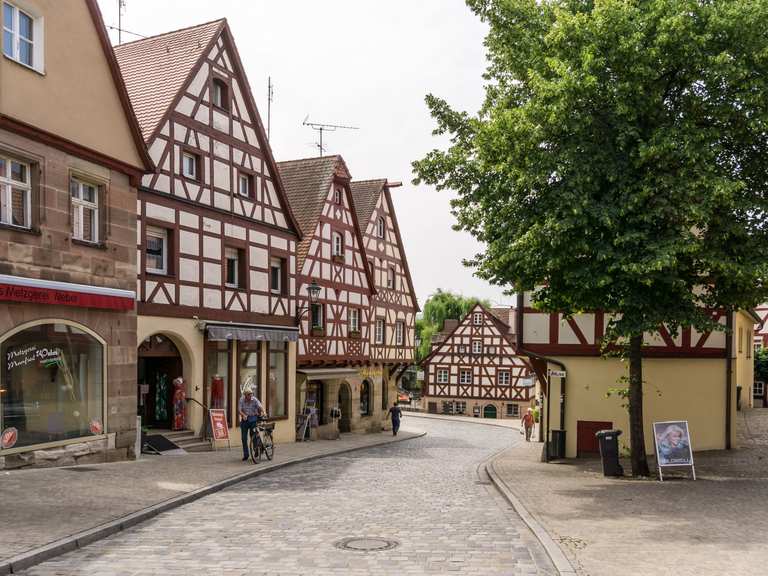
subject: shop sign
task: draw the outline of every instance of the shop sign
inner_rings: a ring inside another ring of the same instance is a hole
[[[16,443],[18,438],[18,430],[14,427],[9,427],[2,431],[2,433],[0,436],[0,447],[3,449],[9,449],[13,447]]]
[[[383,372],[382,368],[378,367],[364,367],[359,370],[359,376],[364,379],[383,379]]]
[[[566,371],[564,370],[549,370],[548,372],[550,377],[565,378],[566,376]]]
[[[40,287],[24,286],[0,283],[0,300],[38,304],[61,305],[65,306],[119,310],[132,310],[134,306],[134,299],[126,297],[104,294],[91,293]]]
[[[6,355],[7,370],[11,370],[15,368],[22,367],[37,361],[45,365],[57,364],[60,360],[61,352],[60,348],[52,348],[40,347],[36,345],[30,345],[22,348],[9,350]]]
[[[210,409],[209,412],[212,433],[214,440],[229,440],[229,428],[227,422],[226,411],[222,409]]]
[[[694,481],[696,478],[689,430],[687,421],[666,421],[664,422],[654,422],[653,426],[655,447],[660,478],[663,482],[662,468],[667,467],[690,467]]]

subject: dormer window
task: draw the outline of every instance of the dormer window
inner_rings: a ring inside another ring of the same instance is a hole
[[[3,55],[21,64],[42,72],[43,49],[42,42],[43,37],[42,30],[42,20],[22,10],[10,2],[3,2]]]
[[[214,79],[212,84],[212,102],[214,106],[222,109],[229,110],[228,86],[225,82],[219,79]]]
[[[377,220],[376,227],[376,232],[378,237],[380,238],[384,238],[385,236],[386,226],[385,221],[383,217],[379,217]]]
[[[182,175],[193,180],[197,180],[198,176],[199,156],[189,152],[182,152]]]

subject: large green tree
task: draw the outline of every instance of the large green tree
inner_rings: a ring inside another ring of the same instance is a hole
[[[622,346],[629,359],[629,407],[633,475],[648,475],[642,412],[642,335],[666,323],[674,332],[687,325],[707,330],[714,327],[708,310],[748,308],[767,298],[766,280],[768,172],[768,0],[467,0],[468,6],[490,27],[485,43],[488,56],[485,103],[476,115],[458,111],[433,94],[426,98],[440,135],[448,135],[451,144],[413,163],[417,179],[459,193],[452,206],[460,228],[469,231],[486,246],[470,263],[481,277],[517,291],[532,291],[536,307],[571,314],[600,308],[616,314],[606,339]]]

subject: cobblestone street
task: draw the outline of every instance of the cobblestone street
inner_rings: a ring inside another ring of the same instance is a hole
[[[428,431],[427,437],[289,467],[254,479],[159,516],[136,528],[31,568],[25,575],[118,575],[203,574],[212,575],[383,574],[553,574],[547,554],[478,467],[495,453],[521,440],[517,431],[494,427],[423,419],[411,423],[406,415],[405,423]],[[395,540],[400,544],[392,550],[367,552],[341,550],[335,546],[340,540],[357,537]]]

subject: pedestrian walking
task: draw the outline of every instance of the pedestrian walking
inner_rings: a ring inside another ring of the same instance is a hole
[[[388,414],[392,421],[392,426],[393,436],[397,435],[400,425],[400,421],[402,416],[402,412],[396,401],[389,410]]]
[[[530,442],[533,430],[534,424],[534,418],[532,409],[528,408],[521,420],[521,422],[525,432],[525,437],[526,441]]]

